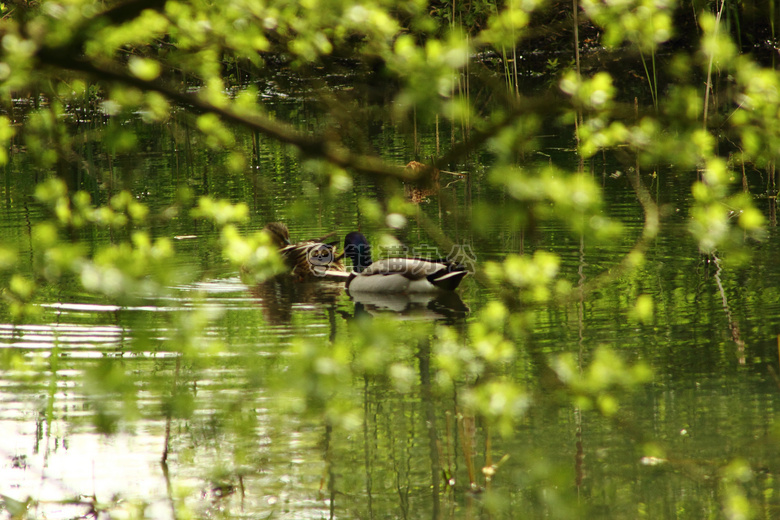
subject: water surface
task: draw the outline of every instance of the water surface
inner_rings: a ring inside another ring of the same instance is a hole
[[[450,387],[437,380],[437,361],[450,327],[465,352],[469,326],[498,295],[471,276],[461,285],[458,302],[352,301],[338,284],[245,283],[220,255],[217,231],[203,223],[174,218],[154,224],[154,236],[177,237],[176,281],[154,298],[119,303],[85,294],[75,279],[42,289],[37,322],[14,323],[7,314],[0,325],[0,347],[10,369],[0,374],[1,493],[16,499],[35,498],[33,517],[72,518],[86,514],[96,500],[105,518],[127,513],[163,519],[189,508],[196,517],[257,518],[470,518],[475,517],[688,518],[719,517],[733,484],[769,519],[778,513],[776,429],[780,279],[775,260],[780,238],[773,227],[761,242],[751,242],[751,261],[740,264],[701,254],[687,231],[687,180],[671,175],[645,179],[661,205],[668,204],[662,233],[649,245],[644,264],[594,291],[564,303],[530,304],[526,310],[530,327],[497,374],[523,385],[532,404],[506,432],[469,413],[461,395],[473,381],[466,375]],[[194,191],[248,204],[252,218],[240,228],[247,234],[273,220],[286,221],[298,240],[335,231],[339,237],[366,224],[357,202],[366,194],[387,195],[382,184],[356,179],[351,189],[337,196],[320,187],[310,166],[273,143],[262,146],[253,169],[239,176],[207,152],[183,154],[180,129],[174,121],[158,130],[138,129],[149,142],[145,158],[114,157],[110,178],[125,183],[155,210],[172,205],[183,181]],[[599,173],[609,165],[593,165],[605,187],[605,215],[623,223],[622,238],[605,243],[571,234],[555,220],[537,222],[527,233],[500,219],[481,224],[477,233],[468,225],[475,206],[488,205],[511,213],[513,201],[487,182],[486,166],[472,163],[471,184],[458,180],[420,204],[420,210],[458,244],[469,245],[480,265],[516,252],[552,251],[561,257],[560,277],[576,289],[618,265],[641,234],[644,215],[626,179]],[[618,396],[620,414],[610,417],[561,397],[546,383],[548,363],[565,353],[584,371],[606,345],[628,364],[644,362],[653,370],[651,382]],[[31,165],[19,154],[6,170],[0,236],[25,258],[34,256],[30,228],[46,216],[32,198]],[[373,137],[385,158],[403,165],[411,154],[406,135],[384,127]],[[437,248],[415,220],[397,235],[411,249]],[[655,310],[648,322],[635,318],[637,296],[650,295]],[[107,198],[109,177],[82,181],[97,201]],[[92,245],[112,240],[104,233],[94,233]],[[420,137],[430,148],[434,136]]]

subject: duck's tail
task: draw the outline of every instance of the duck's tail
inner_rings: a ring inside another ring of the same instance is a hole
[[[428,276],[428,281],[437,288],[447,291],[454,291],[458,286],[462,280],[469,272],[460,266],[445,270],[441,270]]]

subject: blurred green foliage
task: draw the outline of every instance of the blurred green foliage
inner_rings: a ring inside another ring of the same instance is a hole
[[[602,184],[585,170],[585,162],[598,154],[611,154],[632,179],[648,221],[657,218],[642,200],[642,186],[659,167],[689,181],[692,195],[688,228],[704,253],[739,254],[749,239],[761,237],[766,220],[741,182],[744,169],[773,173],[780,146],[780,77],[772,66],[742,52],[716,15],[697,12],[695,31],[680,44],[670,43],[683,29],[674,27],[674,2],[582,2],[580,14],[608,48],[601,51],[617,60],[636,61],[632,49],[663,54],[664,70],[657,109],[648,109],[625,79],[590,62],[561,72],[523,95],[505,86],[512,67],[495,66],[490,60],[537,37],[536,16],[570,8],[534,1],[474,2],[468,11],[459,2],[306,0],[302,2],[274,1],[110,3],[80,0],[61,3],[46,1],[8,6],[1,22],[0,99],[5,114],[0,117],[0,165],[21,147],[35,161],[43,179],[34,196],[48,216],[31,227],[34,255],[32,272],[22,272],[13,247],[0,246],[5,314],[18,323],[36,319],[39,289],[72,278],[84,291],[122,305],[162,297],[183,280],[198,276],[175,269],[176,246],[170,237],[152,235],[151,219],[195,218],[218,230],[223,258],[259,282],[280,271],[278,256],[265,235],[243,236],[236,225],[247,218],[248,206],[204,196],[193,203],[184,187],[178,203],[154,211],[131,191],[102,189],[98,201],[73,172],[91,174],[76,144],[80,119],[99,118],[92,137],[116,152],[141,153],[141,145],[122,123],[131,117],[159,123],[185,111],[202,145],[225,160],[228,170],[241,173],[254,159],[242,144],[249,133],[290,146],[316,169],[319,185],[341,194],[362,179],[387,181],[387,197],[366,198],[356,203],[369,229],[389,234],[420,213],[399,194],[402,169],[380,160],[351,128],[353,119],[370,119],[377,107],[390,106],[397,125],[447,123],[452,145],[435,159],[441,167],[466,165],[474,154],[490,157],[489,185],[512,199],[516,213],[513,219],[482,206],[472,226],[508,217],[516,231],[531,231],[534,220],[558,220],[571,235],[606,242],[622,235],[621,224],[605,216]],[[532,255],[512,255],[480,266],[480,283],[501,296],[465,327],[409,328],[401,335],[390,321],[355,321],[347,336],[328,343],[303,338],[295,344],[297,387],[289,388],[289,373],[272,383],[286,387],[293,411],[319,414],[329,425],[350,430],[360,426],[359,402],[349,382],[360,377],[384,378],[400,394],[421,383],[408,362],[430,347],[432,391],[462,388],[462,409],[507,436],[549,389],[566,404],[614,418],[620,411],[620,399],[653,377],[644,363],[627,364],[606,344],[586,364],[572,355],[551,356],[536,351],[533,358],[548,378],[537,383],[515,377],[510,368],[524,349],[530,322],[524,306],[569,301],[575,289],[558,278],[559,257],[541,250]],[[116,432],[118,422],[139,416],[133,377],[107,359],[87,374],[85,386],[94,397],[94,420],[101,432]],[[274,80],[292,78],[284,95],[303,96],[326,114],[318,125],[302,128],[281,119],[263,101]],[[167,347],[193,366],[219,344],[200,349],[195,342],[212,316],[199,309],[173,318],[180,335]],[[720,474],[725,514],[736,518],[751,512],[740,486],[750,480],[750,470],[734,460]],[[540,133],[548,127],[569,137],[583,163],[566,165],[532,159]],[[334,90],[324,81],[303,88],[294,81],[337,66],[353,75],[355,86]],[[238,399],[221,419],[225,428],[253,429],[252,415]],[[632,318],[643,324],[653,321],[653,301],[640,293],[631,306]],[[176,390],[165,405],[168,416],[190,416],[193,403]],[[105,243],[94,244],[83,237],[94,230],[107,231]],[[718,100],[707,103],[703,79],[715,69],[715,80],[705,84]],[[550,61],[538,74],[556,75],[562,67]],[[642,248],[636,248],[628,265],[641,266]],[[5,369],[20,364],[19,356],[8,356]],[[564,42],[568,49],[583,42]]]

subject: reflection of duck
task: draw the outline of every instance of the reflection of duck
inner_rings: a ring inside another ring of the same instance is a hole
[[[263,231],[270,236],[272,243],[279,248],[279,253],[287,267],[291,269],[293,276],[299,279],[313,279],[323,277],[329,272],[344,272],[342,260],[344,254],[337,256],[335,247],[338,242],[326,243],[322,242],[334,233],[329,234],[317,239],[307,240],[295,243],[290,243],[289,230],[285,224],[278,222],[273,222],[266,225]]]
[[[343,285],[339,283],[311,281],[312,279],[302,281],[289,274],[282,274],[257,284],[252,285],[249,290],[250,294],[257,299],[266,319],[270,324],[277,325],[287,324],[291,321],[293,308],[298,304],[309,304],[318,307],[334,307],[343,291]]]
[[[344,255],[351,259],[353,264],[353,272],[347,276],[346,287],[351,296],[356,293],[433,293],[455,290],[463,278],[468,274],[464,267],[450,261],[435,261],[413,258],[390,258],[372,262],[370,246],[365,236],[358,232],[351,232],[344,239]]]
[[[355,293],[351,295],[356,305],[356,315],[358,307],[372,315],[377,315],[385,313],[392,313],[405,319],[420,320],[434,320],[460,318],[466,315],[470,311],[456,292],[448,291],[440,291],[434,294],[428,293],[405,294],[393,293]]]

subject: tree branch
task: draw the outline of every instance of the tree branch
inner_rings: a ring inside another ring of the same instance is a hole
[[[152,91],[160,93],[172,102],[191,107],[195,112],[215,114],[223,120],[260,133],[283,143],[289,144],[299,149],[304,156],[321,159],[343,168],[366,174],[395,178],[402,180],[415,180],[418,176],[411,170],[388,165],[378,157],[356,154],[346,148],[337,140],[303,134],[292,126],[269,118],[257,111],[248,111],[244,108],[240,111],[228,105],[218,106],[208,101],[202,95],[183,92],[161,80],[143,80],[112,64],[99,65],[81,58],[76,58],[64,52],[62,48],[42,47],[36,55],[42,64],[56,68],[82,73],[101,81],[117,82],[146,91]]]

